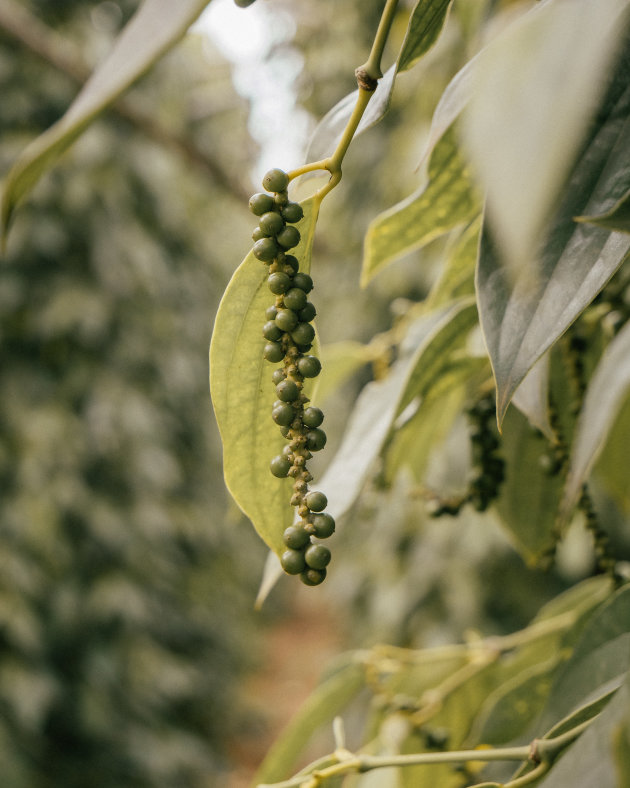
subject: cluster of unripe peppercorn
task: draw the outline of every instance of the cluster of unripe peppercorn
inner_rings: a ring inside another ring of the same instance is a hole
[[[281,169],[271,169],[263,178],[264,193],[253,194],[249,202],[250,209],[260,220],[252,235],[254,242],[253,255],[268,267],[267,286],[276,299],[267,310],[262,332],[266,342],[263,352],[264,358],[271,363],[282,364],[271,374],[277,398],[272,407],[271,417],[288,441],[281,454],[272,458],[270,465],[271,474],[279,478],[290,477],[294,479],[293,491],[290,502],[297,510],[297,521],[284,531],[283,540],[286,548],[281,557],[282,568],[289,574],[297,574],[306,585],[319,585],[325,578],[331,554],[327,546],[312,540],[330,537],[336,528],[333,517],[324,511],[328,501],[322,492],[308,490],[312,477],[307,468],[307,461],[326,445],[326,434],[321,428],[324,416],[319,408],[308,406],[308,399],[303,392],[304,380],[317,377],[321,369],[319,358],[309,354],[315,335],[312,323],[317,311],[307,297],[314,285],[310,275],[299,271],[299,261],[287,251],[297,246],[300,240],[300,233],[294,225],[303,218],[303,208],[297,203],[289,200],[287,190],[289,178]]]

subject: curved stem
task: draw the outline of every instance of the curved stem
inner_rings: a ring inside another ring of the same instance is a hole
[[[398,0],[387,0],[372,47],[369,57],[365,64],[359,68],[370,78],[374,80],[380,79],[383,75],[381,69],[381,60],[385,45],[388,37],[398,4]]]

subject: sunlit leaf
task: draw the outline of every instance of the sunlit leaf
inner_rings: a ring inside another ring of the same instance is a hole
[[[618,74],[602,111],[592,130],[590,137],[568,182],[563,199],[558,207],[549,235],[538,255],[532,250],[531,265],[512,276],[501,263],[493,240],[487,230],[483,232],[477,275],[477,288],[481,321],[497,384],[497,416],[501,423],[513,393],[534,364],[589,304],[618,268],[630,248],[630,237],[591,225],[575,224],[573,217],[577,214],[596,213],[614,203],[630,184],[630,119],[630,93],[625,74]]]
[[[418,0],[410,18],[404,41],[398,59],[398,71],[404,71],[413,67],[418,61],[431,47],[437,39],[444,25],[452,0]]]
[[[2,233],[6,234],[11,216],[18,202],[31,190],[43,173],[52,167],[59,157],[94,120],[101,113],[142,75],[180,39],[206,6],[210,0],[179,0],[175,3],[165,0],[145,0],[119,36],[109,54],[94,72],[63,117],[31,143],[23,152],[7,176],[4,186],[1,211]]]
[[[376,357],[373,348],[356,341],[346,340],[340,342],[323,345],[321,349],[320,356],[322,363],[322,372],[318,378],[317,389],[313,398],[314,402],[321,403],[336,390],[357,371]]]
[[[570,3],[550,2],[542,4],[510,26],[490,44],[474,71],[472,98],[463,117],[463,131],[467,150],[486,192],[486,215],[503,262],[518,269],[531,264],[532,253],[551,214],[599,103],[608,70],[624,32],[623,13],[628,9],[626,0],[602,0],[595,4],[588,0],[576,0]]]
[[[460,151],[455,128],[450,128],[433,150],[428,167],[428,183],[403,201],[377,216],[370,225],[366,234],[364,258],[360,284],[365,285],[391,262],[405,254],[420,248],[459,224],[470,221],[479,211],[480,203],[470,169]]]
[[[439,277],[433,286],[426,301],[427,307],[433,309],[454,299],[475,294],[474,277],[477,259],[481,224],[481,218],[475,220],[465,229],[452,248],[446,254],[446,260],[441,269]]]
[[[561,508],[561,515],[566,520],[570,515],[580,495],[583,483],[585,482],[630,391],[630,324],[626,324],[616,337],[610,343],[589,383],[576,429],[576,433],[571,452],[569,471]]]
[[[210,350],[210,383],[212,400],[223,443],[224,473],[226,484],[235,501],[252,522],[256,530],[269,547],[277,553],[283,551],[282,532],[292,521],[293,511],[289,504],[291,480],[274,478],[269,471],[269,460],[281,451],[286,442],[271,418],[272,403],[277,397],[270,379],[273,367],[261,356],[265,342],[261,332],[265,310],[273,299],[266,285],[267,269],[250,252],[234,274],[223,296],[216,318]],[[302,237],[294,253],[300,261],[300,270],[308,272],[310,268],[312,241],[320,203],[311,198],[302,203],[305,218],[297,225]]]

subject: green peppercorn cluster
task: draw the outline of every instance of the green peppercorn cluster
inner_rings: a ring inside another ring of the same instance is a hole
[[[281,169],[271,169],[262,179],[266,192],[254,194],[249,201],[250,209],[260,220],[252,235],[254,241],[253,254],[268,267],[268,286],[275,299],[267,310],[262,332],[266,342],[263,353],[265,360],[279,365],[271,375],[277,398],[272,407],[272,418],[288,441],[281,454],[272,458],[270,465],[271,474],[279,478],[290,477],[295,479],[290,503],[297,509],[297,522],[285,530],[283,538],[286,549],[281,557],[282,568],[288,573],[298,575],[306,585],[319,585],[325,578],[331,555],[329,548],[315,540],[330,537],[336,528],[333,517],[324,511],[328,501],[322,492],[308,490],[312,477],[307,468],[307,461],[326,445],[326,434],[321,428],[324,416],[320,409],[309,405],[303,389],[305,379],[317,377],[321,369],[319,358],[309,354],[315,335],[312,323],[317,311],[307,298],[314,285],[309,275],[299,271],[298,259],[287,252],[299,244],[300,234],[295,225],[304,215],[300,205],[289,200],[287,190],[289,178]]]

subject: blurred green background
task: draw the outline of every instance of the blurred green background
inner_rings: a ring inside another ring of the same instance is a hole
[[[189,36],[78,141],[17,214],[0,272],[2,367],[0,386],[0,758],[2,788],[169,788],[244,784],[273,733],[304,695],[334,649],[388,640],[401,645],[429,645],[459,637],[467,627],[503,632],[523,625],[546,597],[573,579],[570,571],[535,582],[493,521],[474,516],[439,522],[426,520],[421,503],[406,493],[405,480],[371,485],[335,540],[335,571],[322,589],[300,589],[282,580],[261,613],[252,610],[267,550],[229,501],[222,483],[220,445],[208,396],[207,353],[214,311],[231,273],[248,250],[252,225],[246,196],[259,188],[251,179],[263,167],[258,140],[264,138],[247,101],[234,90],[231,66],[206,38]],[[343,183],[323,206],[313,260],[322,341],[365,340],[391,327],[409,302],[428,292],[441,242],[397,264],[365,291],[358,292],[362,238],[370,218],[416,188],[421,176],[414,170],[433,108],[450,76],[478,44],[479,30],[497,2],[473,0],[454,13],[438,47],[417,72],[400,77],[391,114],[350,150]],[[24,146],[65,112],[85,72],[98,62],[138,4],[125,0],[24,0],[18,5],[39,23],[11,29],[0,23],[0,174],[4,175]],[[259,0],[268,14],[282,13],[287,33],[267,55],[272,66],[293,65],[302,118],[318,118],[354,87],[353,69],[366,58],[382,3]],[[358,389],[374,371],[365,368],[325,402],[331,457]],[[513,599],[493,593],[507,573],[523,580]],[[273,134],[300,148],[287,118]],[[386,65],[405,30],[403,4]],[[286,169],[298,162],[266,162]]]

